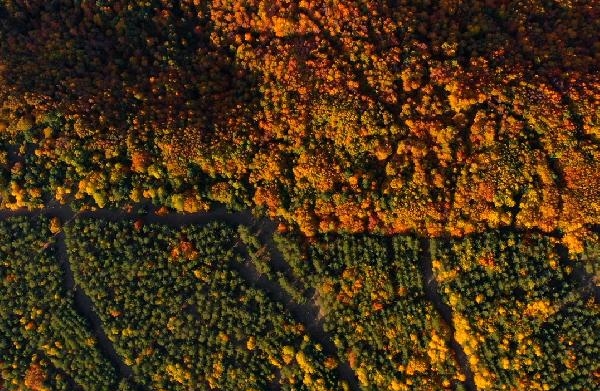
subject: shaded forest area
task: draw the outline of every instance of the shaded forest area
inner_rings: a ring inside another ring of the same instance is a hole
[[[594,240],[600,213],[600,104],[599,57],[600,5],[595,1],[473,1],[260,1],[140,1],[6,0],[0,6],[0,136],[4,144],[0,155],[2,206],[36,208],[53,199],[76,206],[125,206],[145,199],[175,210],[189,212],[208,209],[214,201],[239,209],[252,207],[310,236],[328,232],[371,232],[461,236],[491,228],[508,227],[563,234],[563,242],[574,252],[582,252],[585,240]]]

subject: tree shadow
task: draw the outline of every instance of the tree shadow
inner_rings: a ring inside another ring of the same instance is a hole
[[[21,107],[31,102],[30,109],[39,114],[51,111],[59,112],[67,118],[65,135],[83,138],[94,136],[93,142],[127,143],[147,150],[154,147],[148,143],[156,140],[173,144],[174,156],[183,153],[189,157],[200,153],[202,147],[217,142],[221,137],[231,142],[233,132],[241,138],[247,137],[239,132],[252,127],[239,125],[253,123],[253,109],[258,108],[256,81],[252,75],[235,64],[235,52],[215,43],[211,35],[213,31],[207,2],[197,6],[175,2],[165,6],[150,3],[126,6],[104,2],[35,1],[0,6],[0,27],[3,88],[0,99]]]

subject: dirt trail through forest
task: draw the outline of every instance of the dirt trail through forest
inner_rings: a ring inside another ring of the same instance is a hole
[[[88,295],[80,287],[76,285],[69,261],[65,235],[62,231],[56,236],[56,245],[58,261],[64,273],[64,285],[67,291],[73,292],[75,310],[90,323],[91,329],[98,342],[99,349],[110,361],[118,372],[121,378],[129,378],[133,375],[132,371],[123,361],[115,350],[113,345],[103,329],[101,320],[96,312],[92,301]]]
[[[459,366],[461,370],[466,376],[465,386],[468,391],[473,391],[477,390],[474,380],[473,374],[470,367],[468,359],[462,347],[455,339],[455,329],[452,317],[452,310],[443,300],[439,292],[439,288],[433,273],[432,259],[431,255],[429,238],[420,238],[420,264],[422,275],[424,279],[424,283],[426,298],[432,303],[434,307],[441,316],[446,324],[450,327],[452,338],[450,344],[456,355]]]

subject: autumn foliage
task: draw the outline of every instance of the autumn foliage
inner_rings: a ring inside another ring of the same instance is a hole
[[[600,215],[600,108],[599,52],[600,6],[595,1],[407,1],[222,1],[10,1],[0,5],[0,130],[7,141],[33,146],[37,156],[19,169],[20,159],[8,159],[3,169],[10,179],[3,184],[3,204],[12,207],[40,205],[46,196],[93,205],[118,205],[146,198],[181,211],[204,210],[207,201],[220,201],[236,207],[256,206],[311,235],[331,231],[411,232],[460,235],[503,226],[568,233],[566,244],[576,249]],[[57,167],[33,184],[26,174],[37,167]]]

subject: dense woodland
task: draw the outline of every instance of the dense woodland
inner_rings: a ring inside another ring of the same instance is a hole
[[[419,266],[420,249],[418,240],[410,237],[397,237],[392,240],[379,237],[346,237],[333,239],[326,239],[310,248],[310,254],[314,269],[306,274],[306,278],[315,286],[317,299],[321,306],[326,326],[334,332],[335,342],[344,353],[357,374],[362,390],[423,390],[444,389],[463,390],[465,375],[458,368],[454,351],[449,346],[450,332],[440,315],[425,297],[424,282]]]
[[[600,390],[600,65],[600,3],[596,0],[142,0],[0,0],[0,390],[163,390],[328,390],[332,391],[485,390]],[[278,227],[275,236],[256,225],[150,223],[139,209],[151,210],[154,223],[172,212],[200,215],[218,205],[272,219]]]
[[[207,389],[230,390],[344,390],[336,375],[337,358],[326,356],[321,347],[305,333],[304,326],[293,319],[280,302],[273,301],[240,275],[240,266],[245,260],[235,248],[235,231],[222,224],[215,223],[201,229],[194,226],[172,229],[166,226],[152,225],[136,226],[131,222],[112,223],[98,220],[79,220],[67,230],[69,255],[76,281],[89,294],[118,353],[133,370],[133,380],[147,390],[190,390]]]
[[[82,389],[89,390],[115,390],[118,382],[115,370],[105,356],[100,352],[84,318],[75,310],[73,295],[64,285],[64,275],[55,256],[56,250],[48,219],[32,219],[18,217],[0,222],[0,389],[45,391]]]
[[[215,201],[237,208],[254,207],[312,236],[320,232],[418,232],[430,235],[450,234],[456,236],[504,226],[563,233],[566,246],[579,253],[600,219],[600,110],[599,100],[600,7],[596,1],[429,0],[371,1],[226,1],[218,0],[152,1],[6,0],[0,4],[0,136],[2,140],[2,204],[6,207],[37,207],[52,199],[78,206],[122,206],[145,199],[179,211],[202,211]]]
[[[600,308],[593,289],[577,275],[576,269],[598,264],[597,250],[590,246],[579,261],[568,260],[556,239],[536,234],[519,234],[497,231],[461,239],[427,241],[410,236],[348,235],[320,236],[309,241],[292,234],[274,236],[275,248],[266,248],[250,227],[235,229],[221,222],[177,227],[125,218],[119,222],[78,217],[61,228],[56,220],[43,217],[14,217],[0,222],[0,284],[0,387],[9,390],[366,390],[592,390],[600,386],[600,335]],[[77,301],[75,288],[89,297],[91,310],[97,313],[110,348],[99,342],[88,312]],[[292,307],[306,308],[308,302],[319,312],[309,321]],[[422,264],[431,263],[430,281]],[[285,263],[277,262],[272,251],[278,251]],[[75,287],[69,285],[69,269],[73,275]]]
[[[435,240],[428,244],[411,237],[396,236],[392,238],[360,236],[325,237],[302,249],[297,238],[278,238],[279,246],[298,275],[315,287],[327,323],[334,332],[340,347],[353,361],[364,390],[414,390],[463,389],[464,369],[456,365],[456,348],[449,345],[453,338],[465,354],[477,390],[593,390],[600,386],[600,364],[597,359],[600,352],[600,307],[596,291],[576,275],[575,269],[586,267],[568,260],[556,239],[539,235],[519,234],[494,231],[458,240]],[[418,267],[429,256],[437,293],[443,297],[444,304],[428,301],[424,293],[425,275]],[[598,265],[598,254],[591,248],[584,252],[588,265]],[[448,308],[452,318],[443,320],[444,307]]]
[[[432,250],[432,260],[435,276],[446,301],[453,311],[453,322],[456,328],[455,337],[469,356],[469,362],[479,389],[574,390],[590,390],[599,388],[600,361],[600,304],[574,275],[574,264],[560,256],[561,248],[552,239],[538,235],[517,235],[510,233],[491,232],[461,241],[436,242]]]

